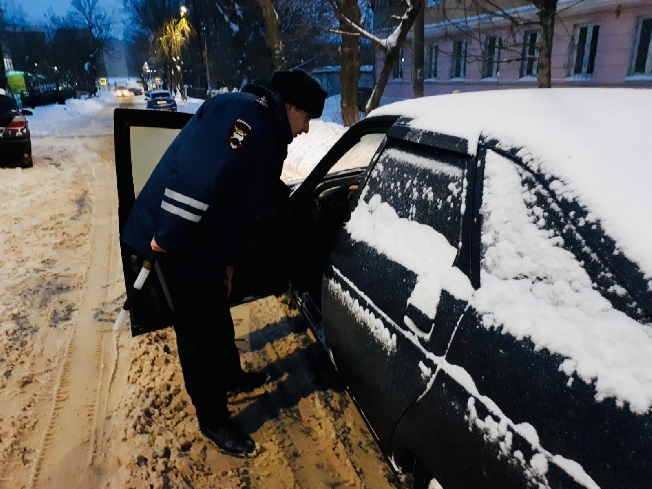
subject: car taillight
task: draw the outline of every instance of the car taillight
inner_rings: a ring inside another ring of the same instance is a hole
[[[20,130],[26,127],[26,122],[23,118],[23,120],[16,118],[11,121],[11,123],[7,126],[6,130]]]

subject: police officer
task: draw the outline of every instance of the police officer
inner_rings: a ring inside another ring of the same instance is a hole
[[[265,372],[243,372],[234,340],[234,330],[228,299],[240,239],[280,176],[288,145],[297,135],[308,132],[311,118],[320,117],[327,94],[313,75],[301,70],[276,71],[269,82],[258,82],[247,86],[240,92],[219,95],[206,101],[182,130],[164,154],[137,198],[121,236],[122,243],[141,255],[153,250],[160,252],[159,261],[174,309],[174,326],[185,386],[195,408],[201,433],[225,453],[236,456],[248,456],[255,453],[256,443],[231,419],[227,406],[227,393],[234,390],[250,391],[264,384],[269,378]]]

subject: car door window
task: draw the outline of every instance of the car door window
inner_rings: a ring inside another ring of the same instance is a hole
[[[330,169],[327,173],[333,173],[338,171],[347,169],[367,166],[378,149],[385,137],[385,133],[373,133],[362,136],[361,140],[342,156]]]
[[[341,263],[342,268],[351,271],[358,277],[356,281],[374,304],[383,305],[386,314],[398,324],[403,324],[419,335],[430,336],[442,291],[456,295],[469,295],[471,288],[468,280],[459,269],[453,267],[460,243],[465,197],[465,157],[458,154],[403,142],[394,142],[386,147],[374,167],[357,204],[345,229],[353,243],[355,260],[364,261],[365,273],[360,274],[353,272],[354,263]]]

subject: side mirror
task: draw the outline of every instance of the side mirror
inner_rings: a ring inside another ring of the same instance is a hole
[[[29,116],[33,115],[33,112],[29,110],[25,109],[22,109],[21,112],[22,115],[29,115]]]

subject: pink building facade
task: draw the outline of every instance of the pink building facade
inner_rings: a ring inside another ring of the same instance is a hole
[[[559,0],[553,43],[552,87],[584,86],[652,88],[652,0],[586,0],[580,3],[575,0]],[[541,29],[535,23],[514,33],[506,21],[483,16],[461,20],[425,24],[424,96],[462,92],[536,87],[538,44]],[[381,104],[413,97],[411,37],[409,38],[385,90]],[[520,18],[536,20],[536,11],[532,6],[512,10]],[[378,55],[376,68],[379,72],[382,65],[382,58]]]

